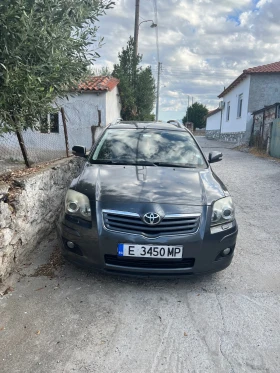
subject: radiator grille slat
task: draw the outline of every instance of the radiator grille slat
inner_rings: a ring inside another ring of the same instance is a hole
[[[194,258],[184,258],[179,261],[177,260],[157,259],[140,259],[120,258],[114,255],[105,255],[104,259],[106,264],[114,265],[118,266],[143,268],[160,269],[184,268],[191,268],[194,266],[195,260]]]
[[[146,236],[153,237],[163,235],[189,234],[197,231],[199,224],[200,220],[200,216],[184,216],[166,217],[157,225],[152,226],[147,224],[143,222],[140,216],[130,216],[129,213],[121,214],[122,213],[103,212],[103,219],[105,227],[110,230],[128,233],[141,234]]]

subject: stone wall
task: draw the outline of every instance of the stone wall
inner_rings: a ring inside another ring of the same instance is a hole
[[[245,131],[243,132],[222,133],[221,132],[221,135],[219,130],[209,130],[207,131],[206,132],[206,138],[209,139],[217,139],[223,141],[231,142],[239,144],[242,144],[248,142],[247,136]]]
[[[54,162],[36,172],[17,178],[9,178],[6,183],[0,182],[0,283],[12,272],[16,265],[21,263],[25,258],[36,246],[45,237],[54,229],[56,221],[63,205],[65,194],[68,187],[73,178],[77,176],[80,172],[84,162],[82,158],[76,158],[66,159]]]
[[[219,138],[223,141],[234,142],[234,143],[241,144],[246,142],[245,137],[246,137],[246,133],[245,131],[243,132],[239,132],[225,133],[221,133],[221,137]]]
[[[219,139],[220,135],[220,130],[206,130],[206,131],[205,135],[207,139]]]

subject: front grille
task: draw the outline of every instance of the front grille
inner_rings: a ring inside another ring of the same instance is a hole
[[[188,234],[196,232],[198,228],[200,219],[200,214],[188,215],[178,215],[170,216],[166,215],[162,221],[158,225],[150,226],[143,222],[140,216],[136,214],[132,214],[119,212],[113,212],[103,212],[103,218],[105,227],[110,230],[128,233],[141,234],[150,237],[157,237],[163,235],[169,235]]]
[[[126,258],[121,258],[115,255],[105,255],[104,257],[106,265],[107,264],[118,266],[143,268],[158,269],[163,269],[186,268],[191,268],[194,266],[195,258],[186,258],[178,260],[174,259],[175,260],[161,259],[140,259],[132,258],[134,259]]]

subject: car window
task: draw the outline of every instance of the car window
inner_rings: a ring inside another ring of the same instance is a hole
[[[167,165],[207,168],[206,164],[200,150],[191,136],[186,132],[162,130],[128,129],[108,129],[102,137],[93,154],[91,161],[94,163],[102,163],[139,164],[147,162],[156,165],[169,166]]]

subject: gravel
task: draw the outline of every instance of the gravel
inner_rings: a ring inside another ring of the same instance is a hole
[[[230,267],[222,272],[212,275],[176,280],[140,279],[113,277],[85,271],[59,261],[50,277],[36,270],[44,257],[47,261],[57,244],[55,240],[48,240],[42,243],[33,257],[20,271],[19,281],[12,285],[12,289],[0,301],[0,361],[2,373],[31,372],[57,372],[148,373],[152,372],[229,373],[251,372],[280,373],[280,272],[279,253],[280,231],[279,227],[280,181],[280,163],[231,149],[232,144],[207,140],[203,137],[197,138],[206,153],[213,150],[221,150],[224,155],[223,161],[212,165],[213,169],[228,187],[234,199],[239,227],[239,234],[235,257]]]

